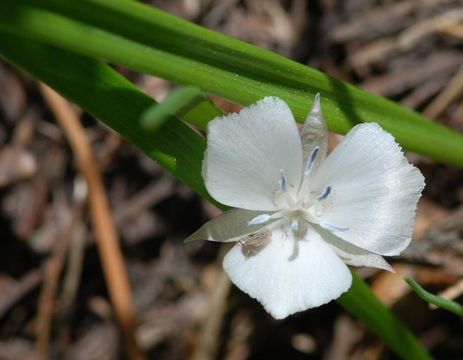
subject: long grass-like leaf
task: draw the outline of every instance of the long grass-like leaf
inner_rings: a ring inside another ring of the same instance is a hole
[[[167,121],[173,116],[179,117],[196,126],[202,126],[215,117],[224,114],[210,102],[206,95],[198,88],[194,87],[183,87],[170,93],[168,97],[160,104],[155,104],[146,110],[142,115],[141,120],[143,128],[149,131],[156,131]],[[199,113],[195,114],[197,110]]]
[[[205,141],[201,136],[193,131],[184,123],[173,117],[158,131],[154,133],[148,133],[142,127],[139,120],[144,111],[156,104],[154,100],[142,92],[133,84],[118,74],[108,66],[87,58],[63,51],[53,47],[42,45],[0,32],[0,53],[16,64],[43,81],[77,104],[97,118],[101,119],[130,142],[138,147],[150,157],[159,163],[203,196],[209,198],[201,177],[201,164],[205,147]]]
[[[197,86],[206,91],[246,105],[268,95],[277,95],[288,102],[299,121],[303,120],[309,110],[315,91],[322,94],[323,107],[330,129],[344,134],[357,122],[374,121],[392,133],[404,147],[450,164],[463,167],[463,136],[394,103],[337,80],[280,56],[226,36],[213,32],[164,13],[146,5],[126,0],[84,0],[80,1],[62,0],[3,0],[0,4],[0,28],[13,33],[47,43],[95,58],[106,60],[135,70],[157,75],[179,83]]]
[[[419,296],[425,301],[438,307],[454,313],[455,314],[463,318],[463,306],[455,302],[433,294],[429,292],[424,289],[414,280],[408,277],[404,278],[407,283],[415,292]]]
[[[430,355],[424,350],[421,344],[416,338],[394,315],[391,311],[377,311],[381,309],[387,310],[383,304],[377,299],[362,279],[354,272],[352,272],[353,278],[352,286],[347,293],[343,294],[338,300],[341,305],[347,309],[354,315],[360,318],[370,328],[383,334],[382,340],[387,344],[395,344],[395,352],[403,359],[431,359]]]

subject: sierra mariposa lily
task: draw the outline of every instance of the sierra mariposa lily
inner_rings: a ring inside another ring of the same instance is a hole
[[[313,106],[300,132],[288,105],[277,97],[267,97],[240,112],[216,118],[209,123],[207,148],[203,163],[203,177],[209,194],[219,202],[235,208],[206,223],[185,241],[206,240],[237,243],[224,258],[223,266],[233,283],[243,291],[259,301],[274,318],[281,319],[291,314],[324,304],[338,297],[350,288],[352,277],[347,265],[367,266],[394,271],[382,256],[397,255],[408,246],[411,239],[417,202],[424,187],[424,178],[418,169],[409,164],[392,136],[375,123],[364,123],[354,127],[328,156],[328,131],[322,115],[319,94]]]

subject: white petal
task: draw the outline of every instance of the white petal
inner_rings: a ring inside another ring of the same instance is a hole
[[[259,230],[270,224],[261,224],[249,225],[250,221],[260,215],[259,212],[237,209],[232,209],[211,220],[198,229],[198,230],[186,239],[185,242],[189,242],[197,240],[205,240],[223,242],[237,241],[246,236],[255,233]]]
[[[316,96],[311,110],[307,117],[301,132],[301,138],[303,149],[303,162],[305,167],[304,170],[306,174],[314,172],[321,162],[325,159],[328,146],[328,137],[329,135],[327,127],[322,114],[320,100],[320,94],[317,94]]]
[[[350,287],[352,278],[350,272],[345,264],[321,238],[319,234],[312,230],[308,234],[306,239],[295,242],[291,232],[283,232],[280,228],[272,232],[271,241],[256,251],[253,255],[247,256],[244,250],[240,244],[235,245],[226,256],[224,260],[224,268],[234,284],[247,294],[261,302],[266,310],[276,319],[282,319],[294,313],[324,304],[338,297]]]
[[[346,263],[353,266],[362,266],[378,268],[392,272],[396,272],[391,266],[382,256],[360,248],[348,242],[341,239],[328,231],[321,229],[319,229],[320,234],[325,241],[330,244],[338,256]]]
[[[326,228],[343,229],[335,233],[337,236],[361,248],[383,255],[397,255],[409,245],[414,224],[414,219],[417,202],[424,187],[424,178],[418,169],[408,163],[399,146],[391,135],[374,123],[356,125],[328,157],[312,180],[311,191],[321,193],[326,186],[331,186],[331,194],[321,202],[322,208],[320,222]]]
[[[267,97],[254,105],[244,109],[238,114],[232,114],[212,120],[208,127],[208,143],[203,168],[203,177],[207,188],[212,197],[218,201],[229,206],[252,210],[277,210],[274,200],[274,194],[279,188],[283,172],[288,190],[294,193],[300,185],[302,170],[302,156],[300,136],[293,116],[287,104],[280,99],[273,97]]]

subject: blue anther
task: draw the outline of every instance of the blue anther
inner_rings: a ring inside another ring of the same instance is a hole
[[[306,167],[304,173],[306,176],[309,175],[312,169],[319,152],[319,147],[317,146],[315,147],[314,147],[311,153],[307,162]]]
[[[286,175],[284,169],[282,169],[281,168],[280,173],[281,178],[280,176],[279,184],[281,192],[286,192],[287,190],[287,180]]]
[[[331,186],[327,186],[323,192],[322,194],[321,192],[321,194],[317,196],[317,199],[321,201],[322,200],[326,199],[330,194],[331,192]]]
[[[248,221],[248,225],[257,225],[262,224],[266,222],[270,219],[270,215],[268,214],[261,214]]]
[[[349,228],[348,227],[344,227],[329,223],[325,222],[321,222],[320,225],[321,227],[327,230],[335,232],[343,232],[349,230]]]

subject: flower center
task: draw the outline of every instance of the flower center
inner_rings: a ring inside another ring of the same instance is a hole
[[[327,201],[333,193],[333,189],[330,185],[326,186],[323,191],[317,194],[310,193],[306,194],[307,187],[302,186],[294,197],[293,186],[288,183],[285,170],[281,168],[280,173],[280,178],[278,182],[278,188],[274,194],[274,203],[282,209],[271,214],[267,213],[260,214],[249,221],[247,225],[258,225],[267,223],[273,220],[280,220],[279,225],[288,232],[292,232],[296,238],[303,238],[308,228],[307,224],[318,224],[323,228],[331,232],[339,232],[348,231],[347,227],[334,224],[322,220],[323,211]],[[305,178],[310,172],[318,153],[318,146],[310,154],[304,174]],[[305,184],[307,179],[303,179]]]

